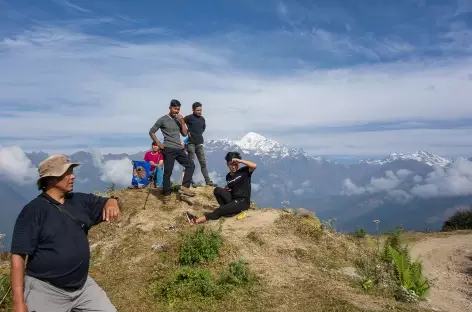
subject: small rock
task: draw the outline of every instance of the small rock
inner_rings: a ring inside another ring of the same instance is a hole
[[[345,275],[355,279],[361,279],[361,277],[357,272],[355,268],[351,267],[346,267],[339,269],[339,272]]]
[[[165,244],[153,244],[151,247],[152,249],[157,250],[157,249],[164,250],[164,251],[168,249],[168,246]]]

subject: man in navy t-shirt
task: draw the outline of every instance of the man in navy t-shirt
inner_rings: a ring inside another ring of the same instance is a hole
[[[63,155],[52,155],[39,165],[39,179],[36,184],[42,193],[23,208],[16,221],[13,234],[11,250],[11,275],[13,306],[13,312],[25,312],[30,311],[45,312],[88,311],[112,312],[116,310],[104,292],[88,274],[90,255],[90,249],[87,235],[90,228],[104,221],[114,221],[120,214],[118,202],[115,198],[106,198],[84,193],[72,193],[74,182],[73,168],[79,163],[72,163]]]

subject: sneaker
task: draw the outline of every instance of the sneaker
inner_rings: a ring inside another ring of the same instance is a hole
[[[194,225],[195,223],[195,219],[196,221],[197,217],[191,214],[187,211],[186,213],[185,211],[185,215],[190,225]]]
[[[196,193],[188,188],[183,186],[180,186],[180,191],[185,195],[192,197],[196,195]]]
[[[212,186],[216,187],[217,185],[210,180],[211,181],[206,182],[207,187],[208,186]]]

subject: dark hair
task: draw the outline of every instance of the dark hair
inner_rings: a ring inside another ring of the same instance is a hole
[[[158,144],[154,141],[152,141],[152,146],[158,146]]]
[[[172,99],[170,103],[170,106],[173,107],[181,107],[181,103],[177,100],[176,99]]]
[[[56,177],[47,176],[42,178],[39,181],[38,190],[46,191],[48,186],[48,185],[52,183],[54,179],[58,178]]]
[[[238,159],[242,159],[240,153],[238,152],[228,152],[225,157],[226,163],[231,162],[231,160],[236,158]]]
[[[196,102],[192,104],[192,110],[195,110],[197,108],[202,106],[203,105],[199,102]]]

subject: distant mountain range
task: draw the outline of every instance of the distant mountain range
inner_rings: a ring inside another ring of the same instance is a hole
[[[207,141],[205,145],[209,170],[216,183],[222,184],[227,170],[224,158],[227,151],[240,151],[243,157],[257,162],[259,166],[253,177],[253,200],[261,207],[283,207],[282,202],[289,202],[288,206],[293,208],[302,207],[314,210],[321,219],[337,218],[335,225],[339,230],[352,231],[359,225],[370,231],[375,229],[373,219],[379,219],[381,231],[391,230],[401,224],[406,229],[422,230],[427,228],[438,231],[443,221],[457,209],[472,204],[472,159],[461,158],[449,159],[423,151],[418,151],[411,154],[393,153],[381,159],[365,159],[349,164],[309,155],[302,149],[289,148],[272,139],[252,132],[234,140],[224,139]],[[89,192],[103,190],[113,182],[119,187],[129,185],[131,178],[131,160],[142,159],[145,151],[134,154],[113,154],[101,155],[95,151],[87,152],[81,151],[70,155],[71,159],[83,163],[76,172],[76,190]],[[22,206],[38,193],[32,185],[16,185],[12,183],[0,183],[0,196],[9,209],[7,214],[2,208],[0,219],[0,232],[10,232],[15,218]],[[49,155],[41,152],[26,154],[35,167]],[[196,171],[194,178],[197,182],[203,180],[196,160]],[[173,177],[178,180],[182,168],[176,164]]]

